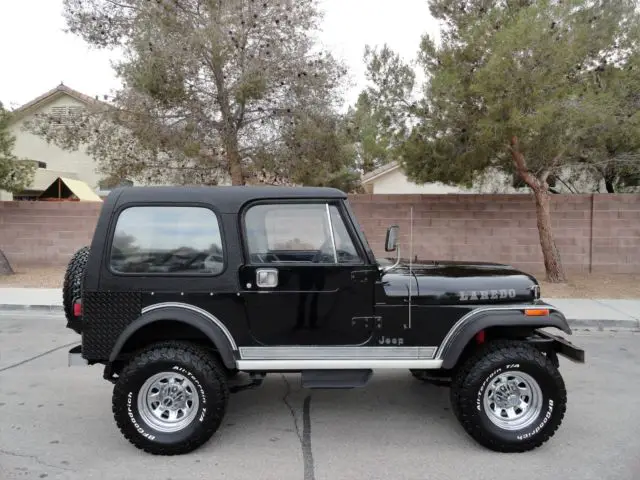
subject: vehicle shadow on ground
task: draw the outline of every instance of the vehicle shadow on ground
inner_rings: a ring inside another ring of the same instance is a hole
[[[404,429],[413,429],[418,433],[428,429],[430,436],[456,438],[458,442],[467,437],[451,410],[449,399],[449,388],[424,383],[416,379],[408,372],[377,372],[365,387],[343,390],[337,389],[333,390],[301,388],[300,376],[293,374],[270,374],[259,388],[236,393],[231,396],[225,421],[218,434],[226,437],[222,442],[242,442],[244,437],[264,434],[262,427],[280,431],[301,433],[303,429],[305,399],[310,396],[308,417],[310,422],[318,432],[331,432],[331,438],[339,443],[351,439],[359,428],[366,425],[365,430],[388,429],[391,424]],[[247,379],[247,375],[241,375],[242,381]]]

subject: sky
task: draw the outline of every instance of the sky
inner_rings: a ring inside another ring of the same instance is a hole
[[[64,32],[65,24],[62,14],[62,0],[0,0],[0,62],[2,73],[0,77],[0,99],[6,108],[14,109],[62,83],[90,96],[109,94],[119,83],[112,70],[110,60],[115,57],[113,53],[89,47],[81,38]],[[348,65],[355,85],[348,93],[347,102],[352,104],[366,83],[363,56],[365,45],[380,46],[385,43],[409,61],[415,58],[421,37],[425,32],[437,38],[437,25],[428,10],[428,0],[318,0],[324,12],[321,41]]]

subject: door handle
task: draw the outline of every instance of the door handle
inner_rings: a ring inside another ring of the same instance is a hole
[[[268,288],[272,288],[278,286],[278,270],[274,269],[258,269],[256,272],[256,285],[259,287]]]

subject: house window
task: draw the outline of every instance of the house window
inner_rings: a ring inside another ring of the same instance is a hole
[[[71,124],[81,118],[84,111],[84,108],[80,106],[57,106],[51,108],[51,116],[54,123],[62,125],[66,125]]]
[[[222,272],[224,265],[224,254],[219,222],[216,214],[209,209],[201,207],[185,207],[141,206],[128,208],[119,215],[112,242],[110,264],[112,271],[119,273],[135,273],[168,275],[183,274],[201,274],[216,275]]]

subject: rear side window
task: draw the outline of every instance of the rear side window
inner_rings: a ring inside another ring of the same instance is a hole
[[[222,272],[224,265],[224,255],[220,227],[217,215],[212,211],[204,207],[148,206],[126,208],[118,217],[111,248],[110,265],[112,271],[127,274],[157,274],[161,275],[182,274],[203,274],[214,275]]]

